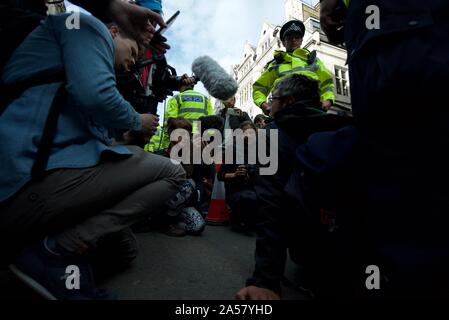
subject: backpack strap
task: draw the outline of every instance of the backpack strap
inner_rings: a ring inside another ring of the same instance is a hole
[[[38,148],[38,150],[31,172],[31,178],[34,180],[39,180],[44,177],[53,141],[56,134],[57,124],[62,105],[66,102],[67,96],[64,83],[65,83],[65,77],[63,72],[47,76],[33,77],[17,84],[10,84],[6,85],[0,82],[0,117],[8,106],[16,99],[20,97],[23,92],[30,88],[51,83],[64,82],[59,88],[52,102],[42,135]]]
[[[56,135],[58,119],[59,117],[62,105],[66,102],[67,98],[67,93],[65,89],[65,85],[63,83],[59,88],[52,102],[46,122],[44,128],[41,139],[39,143],[38,150],[31,172],[31,178],[36,181],[36,180],[40,180],[44,177],[51,149],[55,135]]]
[[[65,75],[63,71],[47,76],[35,76],[21,82],[12,84],[5,84],[2,82],[0,82],[0,117],[6,109],[13,101],[21,96],[23,92],[24,92],[30,88],[38,86],[52,83],[63,82],[65,81]]]

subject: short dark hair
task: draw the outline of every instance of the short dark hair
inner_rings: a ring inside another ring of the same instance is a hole
[[[254,123],[258,123],[259,122],[268,120],[268,117],[262,114],[258,114],[254,119]]]
[[[275,90],[277,90],[280,97],[294,97],[295,102],[302,101],[310,101],[312,105],[320,106],[320,96],[319,83],[318,81],[304,75],[298,74],[294,74],[284,78],[276,85]]]
[[[200,124],[201,122],[201,134],[210,129],[215,129],[221,131],[223,131],[224,125],[224,120],[219,116],[215,115],[212,115],[208,116],[204,116],[199,118]]]
[[[245,121],[241,123],[239,127],[239,128],[243,130],[243,129],[247,127],[251,127],[252,129],[256,130],[256,128],[253,122],[251,121]]]
[[[183,117],[178,117],[174,118],[169,118],[167,122],[167,131],[169,134],[175,130],[178,129],[182,129],[186,130],[191,133],[192,133],[192,125],[190,121]]]

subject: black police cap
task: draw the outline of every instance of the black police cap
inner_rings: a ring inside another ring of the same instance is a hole
[[[304,37],[305,31],[305,25],[299,20],[293,20],[289,21],[283,25],[280,31],[280,37],[283,42],[285,36],[288,34],[292,33],[300,35],[302,37]]]

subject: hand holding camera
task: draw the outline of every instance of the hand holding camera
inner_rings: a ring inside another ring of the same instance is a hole
[[[247,170],[245,165],[242,165],[238,167],[235,173],[236,177],[241,178],[246,178],[248,174]]]

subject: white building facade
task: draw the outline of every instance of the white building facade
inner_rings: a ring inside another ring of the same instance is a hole
[[[342,47],[331,45],[327,40],[325,34],[321,31],[319,19],[320,5],[312,6],[299,0],[285,0],[285,10],[286,22],[293,19],[297,19],[303,21],[306,27],[306,32],[302,46],[310,51],[317,50],[317,56],[334,75],[336,102],[344,111],[349,111],[351,107],[349,88],[349,77],[346,62],[347,55],[346,50]],[[254,46],[247,42],[244,47],[243,54],[240,63],[233,67],[233,74],[239,85],[239,89],[236,95],[236,107],[246,111],[252,119],[258,114],[262,113],[259,107],[254,104],[252,97],[252,86],[264,71],[264,67],[273,59],[275,50],[285,50],[280,40],[279,35],[280,27],[265,21],[262,27],[258,43]]]

